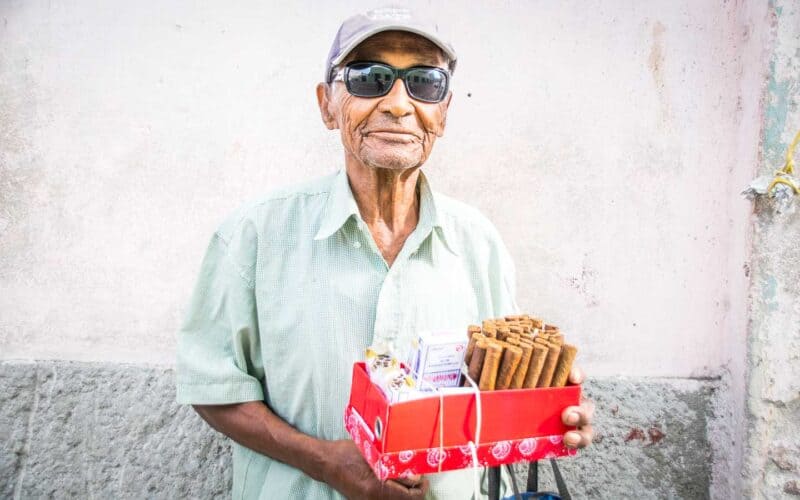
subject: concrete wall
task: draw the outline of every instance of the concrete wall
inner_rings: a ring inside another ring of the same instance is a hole
[[[797,79],[794,43],[800,30],[790,2],[684,2],[407,2],[440,16],[460,55],[446,137],[438,143],[426,171],[437,189],[478,206],[498,226],[517,262],[520,306],[561,325],[581,345],[580,363],[599,380],[594,395],[603,402],[598,416],[601,442],[567,473],[586,478],[600,470],[619,480],[618,488],[637,487],[660,497],[696,497],[698,490],[722,499],[740,496],[742,462],[748,462],[747,488],[756,491],[761,463],[750,455],[772,447],[776,440],[761,440],[776,410],[780,424],[791,421],[794,385],[771,385],[769,372],[746,371],[782,341],[779,324],[792,325],[786,308],[798,291],[781,279],[780,262],[793,262],[790,233],[758,214],[755,253],[750,259],[750,205],[737,194],[758,170],[769,171],[793,129]],[[313,93],[331,39],[342,17],[375,5],[371,2],[238,2],[228,5],[182,1],[125,3],[86,0],[72,3],[6,1],[0,4],[0,362],[12,389],[0,389],[0,397],[21,402],[0,411],[0,437],[12,435],[0,457],[0,475],[18,496],[48,494],[31,486],[31,471],[71,478],[82,494],[133,494],[154,450],[139,446],[132,457],[113,455],[121,470],[98,472],[111,449],[84,444],[97,417],[120,415],[136,400],[162,417],[146,431],[200,433],[175,442],[182,448],[215,442],[189,414],[168,405],[176,334],[207,240],[223,216],[244,201],[280,185],[327,173],[343,165],[338,138],[321,126]],[[54,399],[42,396],[42,377],[63,367],[84,385],[62,390],[79,393],[73,407],[48,406]],[[218,472],[203,489],[159,490],[159,494],[213,495],[226,487],[224,449],[201,466]],[[48,448],[41,426],[57,415],[75,439],[74,450]],[[150,399],[115,398],[127,377],[160,387]],[[179,483],[194,474],[169,465],[165,474]],[[67,465],[35,468],[39,455]],[[602,496],[601,484],[588,481],[582,491]],[[797,360],[770,361],[778,374]],[[674,490],[658,479],[658,474],[677,480]],[[650,428],[669,436],[652,443]],[[110,373],[115,382],[103,390],[102,377]],[[74,467],[81,456],[89,466],[82,473]],[[764,424],[749,425],[747,416],[766,419]],[[778,472],[766,482],[783,487]],[[119,422],[126,433],[140,423]],[[98,407],[86,413],[84,397]]]
[[[744,474],[746,496],[754,498],[775,498],[781,495],[800,496],[800,382],[797,377],[800,366],[800,264],[800,211],[790,215],[776,214],[770,203],[762,201],[756,205],[754,224],[752,279],[750,294],[751,318],[749,328],[747,423],[747,444]],[[760,169],[763,175],[783,166],[786,149],[800,128],[800,104],[798,92],[800,88],[800,6],[796,2],[776,1],[772,11],[771,31],[774,49],[769,60],[770,72],[765,100],[765,123],[762,139],[763,154]]]
[[[227,442],[208,428],[192,410],[173,403],[173,375],[170,370],[136,365],[51,361],[29,362],[0,362],[0,447],[0,498],[224,498],[230,496],[230,451]],[[712,452],[706,438],[708,425],[714,418],[716,391],[713,382],[666,379],[635,380],[599,378],[587,385],[588,394],[597,402],[599,434],[596,445],[578,459],[560,461],[574,498],[629,498],[634,491],[638,498],[708,498]],[[542,484],[552,489],[552,473],[542,465]],[[519,484],[523,484],[525,471],[520,467]]]

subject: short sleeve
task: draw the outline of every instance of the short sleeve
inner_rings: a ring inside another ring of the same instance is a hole
[[[213,237],[208,247],[183,325],[179,333],[177,357],[177,402],[183,404],[229,404],[264,399],[263,379],[264,373],[261,357],[258,318],[253,284],[248,274],[255,261],[255,251],[247,248],[247,239],[241,230],[226,238],[218,231]],[[252,265],[241,261],[245,259],[252,259]]]

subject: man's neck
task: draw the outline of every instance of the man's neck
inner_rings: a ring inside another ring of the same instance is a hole
[[[417,183],[419,176],[419,168],[410,169],[399,171],[371,168],[356,162],[348,162],[346,169],[353,194],[361,216],[371,232],[372,237],[390,267],[402,248],[406,238],[414,231],[419,219],[419,199],[417,193]]]

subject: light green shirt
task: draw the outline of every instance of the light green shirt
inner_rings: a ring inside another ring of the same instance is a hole
[[[359,214],[345,171],[331,175],[269,195],[238,210],[222,224],[211,239],[179,339],[177,366],[177,401],[184,404],[224,404],[263,400],[271,410],[303,433],[329,440],[348,438],[342,416],[348,400],[353,363],[363,359],[366,347],[381,340],[402,347],[418,331],[436,329],[466,330],[467,325],[516,311],[514,265],[494,226],[475,209],[430,190],[423,174],[419,179],[420,220],[391,267],[387,265]],[[295,469],[233,443],[233,498],[328,499],[341,497],[334,490]],[[431,481],[431,499],[465,499],[473,495],[471,469],[428,476]]]

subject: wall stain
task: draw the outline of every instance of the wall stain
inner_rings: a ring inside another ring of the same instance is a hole
[[[660,428],[660,425],[654,425],[648,429],[648,435],[650,439],[650,444],[657,444],[666,436]]]
[[[624,441],[627,443],[634,440],[646,441],[644,430],[638,427],[633,427],[625,438]]]
[[[581,267],[581,271],[580,276],[574,276],[569,278],[568,282],[571,287],[578,291],[585,301],[587,307],[594,307],[600,304],[597,295],[594,291],[596,289],[597,273],[593,270],[587,261],[589,256],[585,254],[583,263]]]
[[[39,121],[37,108],[38,86],[29,72],[29,59],[23,55],[13,58],[0,53],[0,278],[28,253],[33,245],[30,241],[31,228],[25,222],[32,208],[32,194],[41,183],[43,178],[40,155],[31,138]]]
[[[656,90],[660,106],[661,119],[658,124],[661,126],[666,125],[671,119],[671,113],[667,91],[664,72],[666,59],[664,47],[664,35],[667,29],[661,22],[657,21],[653,24],[652,31],[652,43],[648,60],[648,66],[652,75]]]

